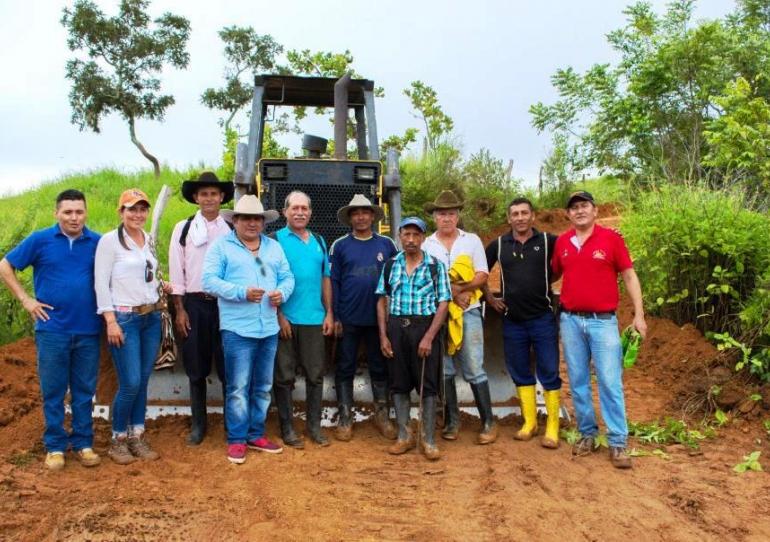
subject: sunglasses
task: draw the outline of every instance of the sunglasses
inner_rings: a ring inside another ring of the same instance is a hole
[[[148,260],[146,260],[145,275],[145,281],[148,283],[152,282],[154,276],[151,262]]]
[[[259,267],[260,272],[262,276],[262,277],[266,277],[266,273],[263,262],[262,261],[259,256],[255,256],[255,261]]]

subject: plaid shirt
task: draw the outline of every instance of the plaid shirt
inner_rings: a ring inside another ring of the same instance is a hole
[[[389,310],[391,315],[398,316],[427,316],[435,314],[439,302],[452,300],[446,268],[443,264],[423,251],[423,260],[410,277],[406,272],[405,252],[401,251],[395,256],[389,279],[390,287]],[[379,295],[388,295],[384,283],[384,267],[375,293]],[[435,263],[437,267],[436,285],[434,285],[428,263]]]

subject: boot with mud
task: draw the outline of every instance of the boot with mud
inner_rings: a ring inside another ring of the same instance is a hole
[[[353,402],[353,381],[347,382],[337,382],[336,387],[338,403],[338,424],[334,434],[335,438],[340,441],[347,442],[352,439],[353,429],[353,414],[352,410]]]
[[[389,416],[388,391],[388,387],[386,382],[378,382],[372,381],[372,392],[374,400],[374,405],[375,411],[373,419],[375,425],[382,436],[389,440],[396,440],[397,436],[397,431]]]
[[[444,379],[445,400],[444,415],[444,426],[442,432],[442,438],[452,441],[458,438],[460,427],[460,414],[456,389],[455,376]]]
[[[128,437],[124,434],[123,436],[113,437],[107,455],[116,463],[120,465],[126,465],[135,462],[137,459],[131,452],[128,446]]]
[[[421,419],[422,433],[420,441],[420,448],[422,453],[428,460],[433,461],[440,459],[440,452],[435,442],[435,427],[436,405],[436,395],[423,397],[422,421]]]
[[[200,380],[189,380],[191,414],[191,431],[187,438],[187,444],[191,446],[196,446],[200,444],[205,437],[207,431],[206,406],[207,386],[205,378]]]
[[[416,447],[415,439],[409,426],[411,404],[409,394],[393,394],[393,398],[398,428],[397,440],[388,449],[388,453],[395,455],[401,455]]]
[[[498,427],[493,414],[488,380],[477,384],[471,384],[471,387],[480,417],[482,426],[480,432],[477,437],[476,442],[481,445],[490,444],[496,441],[498,436]]]
[[[129,435],[127,442],[128,448],[133,456],[139,460],[152,461],[159,459],[160,454],[152,449],[147,441],[144,437],[144,432],[131,435]]]
[[[273,387],[276,406],[278,412],[281,437],[285,445],[296,449],[300,449],[304,448],[304,440],[295,430],[293,426],[293,415],[292,388],[284,385],[276,384]]]
[[[560,399],[560,390],[548,390],[544,391],[547,415],[545,434],[541,440],[541,445],[546,448],[555,449],[559,448],[559,421]]]
[[[529,386],[517,386],[517,391],[520,404],[521,412],[524,422],[520,430],[514,434],[514,440],[529,441],[536,435],[538,430],[537,421],[536,390],[536,385]]]
[[[306,413],[307,422],[306,427],[307,433],[310,439],[316,444],[323,447],[329,446],[329,440],[322,431],[321,426],[322,399],[323,391],[323,380],[320,385],[307,384]]]

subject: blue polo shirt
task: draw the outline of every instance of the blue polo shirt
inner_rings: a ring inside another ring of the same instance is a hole
[[[80,237],[71,242],[62,232],[57,222],[53,227],[32,233],[10,252],[5,257],[12,267],[20,271],[32,265],[35,296],[38,301],[52,306],[54,310],[47,310],[50,319],[46,321],[36,320],[35,330],[71,334],[92,335],[101,333],[102,323],[96,312],[96,300],[94,286],[94,266],[95,254],[100,235],[85,228]]]
[[[276,239],[283,249],[289,262],[290,269],[295,278],[295,287],[291,297],[281,308],[282,313],[293,325],[322,325],[326,312],[322,299],[322,277],[330,277],[330,269],[325,242],[311,232],[306,242],[288,228],[284,227],[276,232]]]

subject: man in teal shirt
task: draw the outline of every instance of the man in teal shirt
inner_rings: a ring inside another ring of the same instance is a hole
[[[276,357],[274,391],[284,445],[303,449],[304,442],[294,429],[292,421],[293,410],[292,395],[297,367],[301,366],[305,372],[306,392],[306,428],[309,439],[321,446],[329,446],[329,440],[321,431],[321,407],[323,391],[325,352],[325,335],[331,335],[333,331],[332,291],[329,264],[326,245],[322,237],[306,229],[312,213],[310,198],[304,192],[294,191],[287,196],[283,211],[288,226],[276,232],[275,236],[285,252],[291,270],[295,278],[295,287],[292,296],[279,310],[280,338]]]

